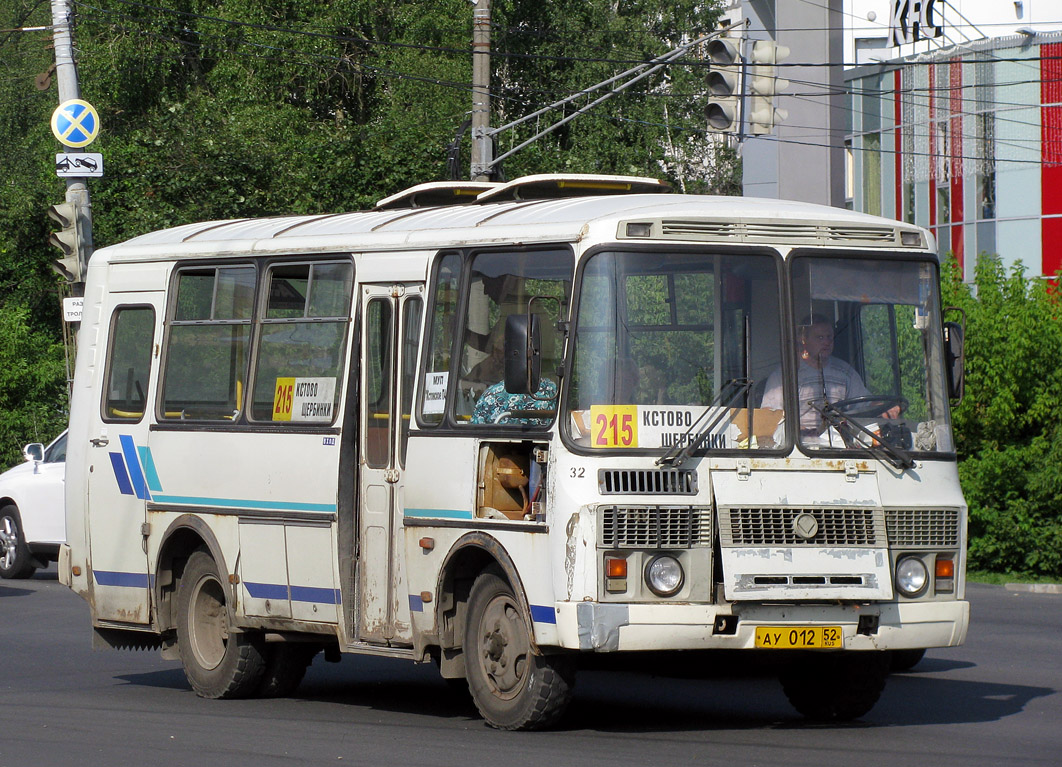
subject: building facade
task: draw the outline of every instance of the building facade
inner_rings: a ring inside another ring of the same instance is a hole
[[[1054,275],[1062,266],[1062,33],[1031,34],[984,40],[881,64],[854,68],[846,76],[851,108],[847,194],[852,208],[915,223],[933,230],[941,253],[954,253],[969,281],[978,253],[998,254],[1006,263],[1021,263],[1029,275]]]

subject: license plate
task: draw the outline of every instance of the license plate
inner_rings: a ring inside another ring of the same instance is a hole
[[[755,643],[756,648],[783,649],[838,649],[843,648],[843,639],[841,628],[837,626],[782,626],[778,627],[762,626],[756,628]]]

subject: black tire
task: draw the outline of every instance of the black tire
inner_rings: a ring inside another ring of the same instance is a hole
[[[188,682],[199,696],[212,699],[245,697],[257,691],[264,668],[264,660],[257,637],[245,633],[230,631],[227,603],[227,586],[220,577],[217,565],[206,550],[201,549],[192,553],[185,567],[177,589],[177,636],[179,653]]]
[[[467,624],[464,639],[465,663],[469,689],[478,712],[491,727],[507,730],[530,730],[544,728],[556,722],[563,714],[571,698],[576,668],[568,655],[537,655],[531,644],[529,626],[513,589],[498,572],[489,569],[477,578],[470,592]]]
[[[261,697],[277,698],[290,696],[296,691],[314,657],[320,649],[317,645],[300,643],[274,643],[265,645],[264,658],[264,668],[257,693]]]
[[[23,579],[31,577],[37,569],[36,563],[27,545],[22,529],[20,516],[17,507],[11,504],[0,509],[0,578],[7,579]]]
[[[882,693],[889,670],[890,658],[887,652],[866,651],[862,652],[813,653],[797,656],[781,673],[782,686],[789,701],[798,712],[810,719],[820,721],[849,721],[863,716],[873,708]]]
[[[924,649],[891,650],[891,657],[890,668],[892,672],[903,672],[911,669],[919,663],[924,657],[926,650]]]

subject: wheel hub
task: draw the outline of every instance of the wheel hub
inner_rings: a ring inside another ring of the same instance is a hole
[[[212,578],[206,578],[197,583],[192,595],[189,634],[191,648],[199,664],[206,669],[216,668],[224,658],[229,631],[223,590],[219,582]]]
[[[486,676],[496,695],[505,699],[514,698],[521,690],[527,673],[530,644],[525,625],[517,606],[508,595],[500,595],[490,602],[485,610],[481,638],[481,655]]]
[[[14,532],[10,519],[4,518],[2,527],[0,527],[0,562],[4,568],[12,566],[15,557],[17,544],[17,537]]]

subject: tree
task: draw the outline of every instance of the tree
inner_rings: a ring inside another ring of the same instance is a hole
[[[962,282],[960,270],[952,260],[943,276],[945,303],[963,308],[967,318],[966,398],[953,413],[960,458],[960,477],[970,509],[970,565],[980,569],[1062,577],[1062,367],[1062,316],[1054,281],[1026,278],[1020,263],[1007,269],[998,257],[983,255],[978,259],[973,287]]]

